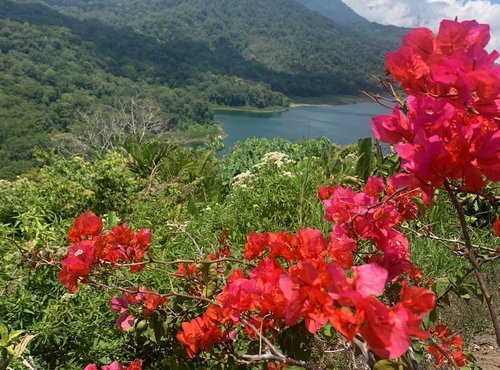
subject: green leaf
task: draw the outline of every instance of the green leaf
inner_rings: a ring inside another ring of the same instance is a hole
[[[332,325],[329,323],[328,323],[324,325],[322,329],[323,333],[326,337],[331,337],[332,335]]]
[[[0,325],[0,329],[1,343],[2,347],[6,347],[8,344],[9,343],[8,328],[3,323],[1,324]]]
[[[358,140],[358,159],[356,165],[356,173],[358,177],[366,181],[369,177],[374,155],[372,149],[372,138],[364,138]]]
[[[189,198],[187,204],[187,210],[189,214],[195,216],[200,214],[199,210],[192,196],[190,197]]]
[[[440,277],[435,281],[434,285],[434,289],[437,296],[437,298],[441,298],[444,294],[445,295],[451,284],[449,279],[447,278],[449,277]]]
[[[10,333],[8,337],[10,343],[10,341],[11,341],[23,333],[24,333],[24,330],[15,330]]]
[[[117,225],[118,223],[116,212],[112,211],[108,213],[108,214],[105,221],[106,226],[106,230],[111,230],[113,226]]]
[[[397,362],[385,359],[379,361],[374,365],[373,370],[404,370],[403,365]]]

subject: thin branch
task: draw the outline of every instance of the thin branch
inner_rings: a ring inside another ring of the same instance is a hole
[[[117,290],[126,293],[135,294],[139,293],[143,293],[153,295],[160,297],[165,297],[167,298],[172,297],[176,297],[194,300],[197,301],[205,302],[210,304],[219,305],[219,303],[210,299],[206,298],[202,296],[195,296],[176,292],[172,291],[168,293],[162,293],[147,291],[143,291],[135,289],[129,289],[113,286],[108,285],[94,281],[89,281],[88,284],[93,285],[104,288],[108,290]]]
[[[419,238],[426,238],[446,243],[455,244],[466,246],[466,244],[464,241],[457,239],[450,239],[438,236],[428,231],[425,234],[417,231],[409,227],[405,226],[400,227],[412,233]],[[500,253],[495,249],[471,243],[470,245],[474,248],[486,251],[495,255]]]
[[[286,356],[282,353],[252,324],[247,320],[243,318],[241,321],[244,325],[251,329],[267,347],[269,352],[267,353],[255,355],[243,355],[242,358],[243,360],[253,362],[276,361],[282,362],[294,366],[299,366],[309,370],[324,370],[324,369],[313,364],[303,361],[293,359]]]
[[[468,258],[473,268],[481,290],[486,302],[491,318],[493,324],[496,337],[497,345],[500,349],[500,324],[498,320],[497,312],[493,302],[493,297],[486,282],[475,254],[468,229],[463,208],[447,181],[445,181],[444,185],[457,212],[461,226]]]
[[[445,356],[448,361],[448,364],[457,370],[459,369],[457,365],[451,356],[444,350],[431,338],[428,339],[429,344],[433,346],[435,348],[444,356]]]
[[[128,263],[117,264],[113,264],[113,266],[123,267],[140,266],[150,264],[158,264],[164,266],[168,266],[177,265],[181,263],[185,263],[189,264],[193,263],[198,264],[205,264],[209,265],[214,263],[225,262],[237,263],[246,265],[254,267],[255,265],[249,262],[248,262],[234,258],[228,257],[211,260],[182,259],[178,259],[173,261],[160,261],[152,259],[150,260],[140,262]]]
[[[381,101],[385,100],[390,101],[394,103],[394,101],[392,101],[378,94],[375,94],[362,90],[361,93],[365,95],[374,102],[386,108],[391,110],[395,107],[387,105],[383,102]]]
[[[23,365],[27,367],[30,370],[37,370],[36,364],[35,364],[33,359],[31,356],[27,359],[22,356],[19,358],[21,358]]]
[[[370,368],[374,365],[375,361],[373,356],[369,350],[365,342],[363,342],[357,338],[355,336],[353,339],[353,345],[354,345],[359,348],[362,353],[364,356],[367,364]]]

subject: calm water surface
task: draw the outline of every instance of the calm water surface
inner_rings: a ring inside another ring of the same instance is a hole
[[[348,105],[332,106],[325,105],[290,108],[290,110],[282,113],[270,113],[266,114],[242,112],[220,112],[214,116],[217,120],[223,123],[223,129],[227,135],[224,141],[226,153],[237,141],[241,141],[251,136],[268,138],[281,137],[295,141],[307,138],[312,138],[323,136],[330,138],[333,142],[341,145],[355,143],[359,138],[371,136],[371,117],[380,114],[389,114],[390,111],[375,103],[360,103]]]

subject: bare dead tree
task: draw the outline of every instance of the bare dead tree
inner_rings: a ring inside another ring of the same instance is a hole
[[[157,102],[136,97],[124,97],[116,99],[112,106],[102,106],[84,111],[78,111],[81,118],[81,124],[73,129],[70,133],[57,135],[53,140],[54,145],[61,154],[83,153],[92,156],[99,156],[121,144],[128,137],[133,137],[140,144],[152,137],[164,136],[172,131],[172,120]]]

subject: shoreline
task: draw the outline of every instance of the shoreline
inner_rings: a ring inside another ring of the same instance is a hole
[[[257,114],[262,113],[262,114],[271,113],[281,113],[286,111],[290,109],[290,106],[286,107],[275,107],[263,108],[247,107],[249,106],[243,107],[220,106],[215,106],[210,108],[214,114],[218,114],[228,112],[234,112],[253,113]]]
[[[235,112],[259,114],[282,113],[287,111],[291,108],[314,106],[336,106],[356,104],[371,102],[369,98],[365,96],[351,95],[343,95],[333,96],[327,95],[329,96],[311,97],[290,97],[290,105],[287,107],[279,107],[259,108],[244,106],[246,107],[216,106],[212,106],[211,109],[214,114],[221,114]]]
[[[335,106],[355,104],[370,102],[371,100],[367,97],[363,95],[324,95],[326,96],[314,97],[291,97],[291,107],[314,106]]]

